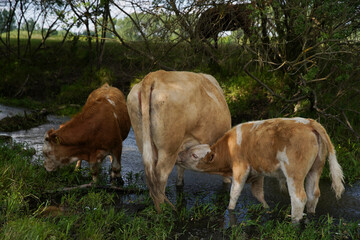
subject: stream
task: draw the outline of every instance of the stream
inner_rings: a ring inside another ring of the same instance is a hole
[[[347,220],[360,220],[360,180],[351,186],[345,185],[346,190],[341,199],[337,201],[335,195],[331,189],[331,182],[323,179],[320,182],[321,195],[316,210],[316,216],[324,215],[328,214],[336,218],[342,217]],[[222,183],[222,176],[212,175],[186,170],[184,178],[183,199],[181,204],[186,204],[187,209],[193,206],[197,203],[205,203],[215,198],[218,193],[229,192],[230,186]],[[34,157],[42,159],[42,150],[43,138],[46,131],[52,128],[57,129],[59,125],[69,120],[69,117],[54,116],[48,115],[48,123],[42,125],[28,130],[24,130],[13,132],[0,132],[0,135],[4,135],[11,136],[15,142],[19,142],[24,143],[36,150],[36,154]],[[132,128],[127,138],[123,143],[122,162],[122,174],[124,181],[126,174],[144,172],[141,155],[137,147],[134,134]],[[265,183],[264,187],[265,193],[265,198],[271,209],[277,205],[285,207],[290,206],[290,199],[288,195],[280,192],[277,180],[269,178],[265,178]],[[246,206],[249,204],[260,204],[251,194],[250,185],[246,184],[237,203],[236,210],[246,212]],[[176,168],[174,168],[169,178],[167,196],[172,203],[176,203],[177,199],[176,178]],[[5,117],[24,113],[24,109],[0,105],[0,119]],[[104,171],[110,168],[110,159],[105,159],[102,165]],[[230,219],[226,212],[224,218],[224,227],[229,226]],[[236,222],[241,222],[244,216],[240,214],[242,216],[237,216]],[[224,200],[224,210],[228,202]],[[130,202],[132,197],[127,197]],[[86,163],[82,167],[87,168]]]

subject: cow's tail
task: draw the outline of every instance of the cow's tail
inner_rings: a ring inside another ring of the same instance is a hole
[[[329,163],[330,173],[332,181],[332,187],[335,193],[337,199],[339,199],[344,191],[345,190],[344,185],[344,178],[342,169],[338,162],[336,157],[336,153],[333,145],[326,131],[323,127],[322,125],[315,121],[311,121],[311,125],[320,136],[322,141],[324,142],[326,147],[328,151],[328,161]]]
[[[141,111],[142,117],[143,151],[142,151],[144,167],[145,169],[146,181],[149,189],[149,193],[154,202],[156,210],[161,213],[160,203],[167,201],[174,209],[174,207],[162,191],[160,182],[159,181],[159,177],[156,170],[156,157],[154,153],[155,152],[154,147],[152,140],[151,133],[151,121],[150,117],[152,92],[154,87],[154,81],[150,78],[144,78],[141,89]]]

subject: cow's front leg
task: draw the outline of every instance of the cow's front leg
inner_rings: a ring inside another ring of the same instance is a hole
[[[75,167],[75,171],[77,171],[82,168],[81,167],[82,160],[78,160]]]
[[[92,175],[92,178],[94,183],[98,182],[99,169],[100,163],[99,164],[96,160],[95,162],[91,162],[89,163],[90,167],[90,171]]]
[[[237,164],[233,166],[233,179],[230,192],[230,200],[229,204],[228,209],[231,210],[235,209],[236,204],[241,192],[243,188],[250,171],[250,167],[246,164],[240,162],[240,164]]]

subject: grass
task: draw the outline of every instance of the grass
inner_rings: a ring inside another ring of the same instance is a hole
[[[237,239],[241,238],[248,239],[356,239],[360,237],[359,227],[360,221],[347,222],[341,219],[334,219],[328,216],[321,216],[304,226],[297,227],[292,225],[289,218],[290,208],[265,210],[259,205],[250,205],[243,209],[239,209],[231,216],[236,216],[234,226],[224,226],[224,217],[229,214],[224,203],[228,200],[228,193],[219,193],[206,202],[199,201],[190,208],[178,204],[178,209],[176,213],[167,205],[161,205],[163,213],[157,214],[147,192],[140,192],[132,196],[131,201],[124,200],[124,194],[97,189],[75,190],[68,192],[52,191],[66,186],[87,183],[91,177],[81,172],[73,172],[73,166],[66,167],[56,172],[50,173],[46,172],[39,160],[32,160],[33,150],[26,146],[19,144],[10,145],[0,142],[0,239],[171,239]],[[142,173],[128,173],[126,177],[127,187],[132,188],[143,185],[139,184]]]

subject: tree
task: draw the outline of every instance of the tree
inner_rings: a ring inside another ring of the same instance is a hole
[[[15,23],[15,21],[11,16],[10,12],[8,10],[4,9],[5,10],[0,11],[0,33],[6,32],[7,31],[11,31],[15,29],[16,28]]]

